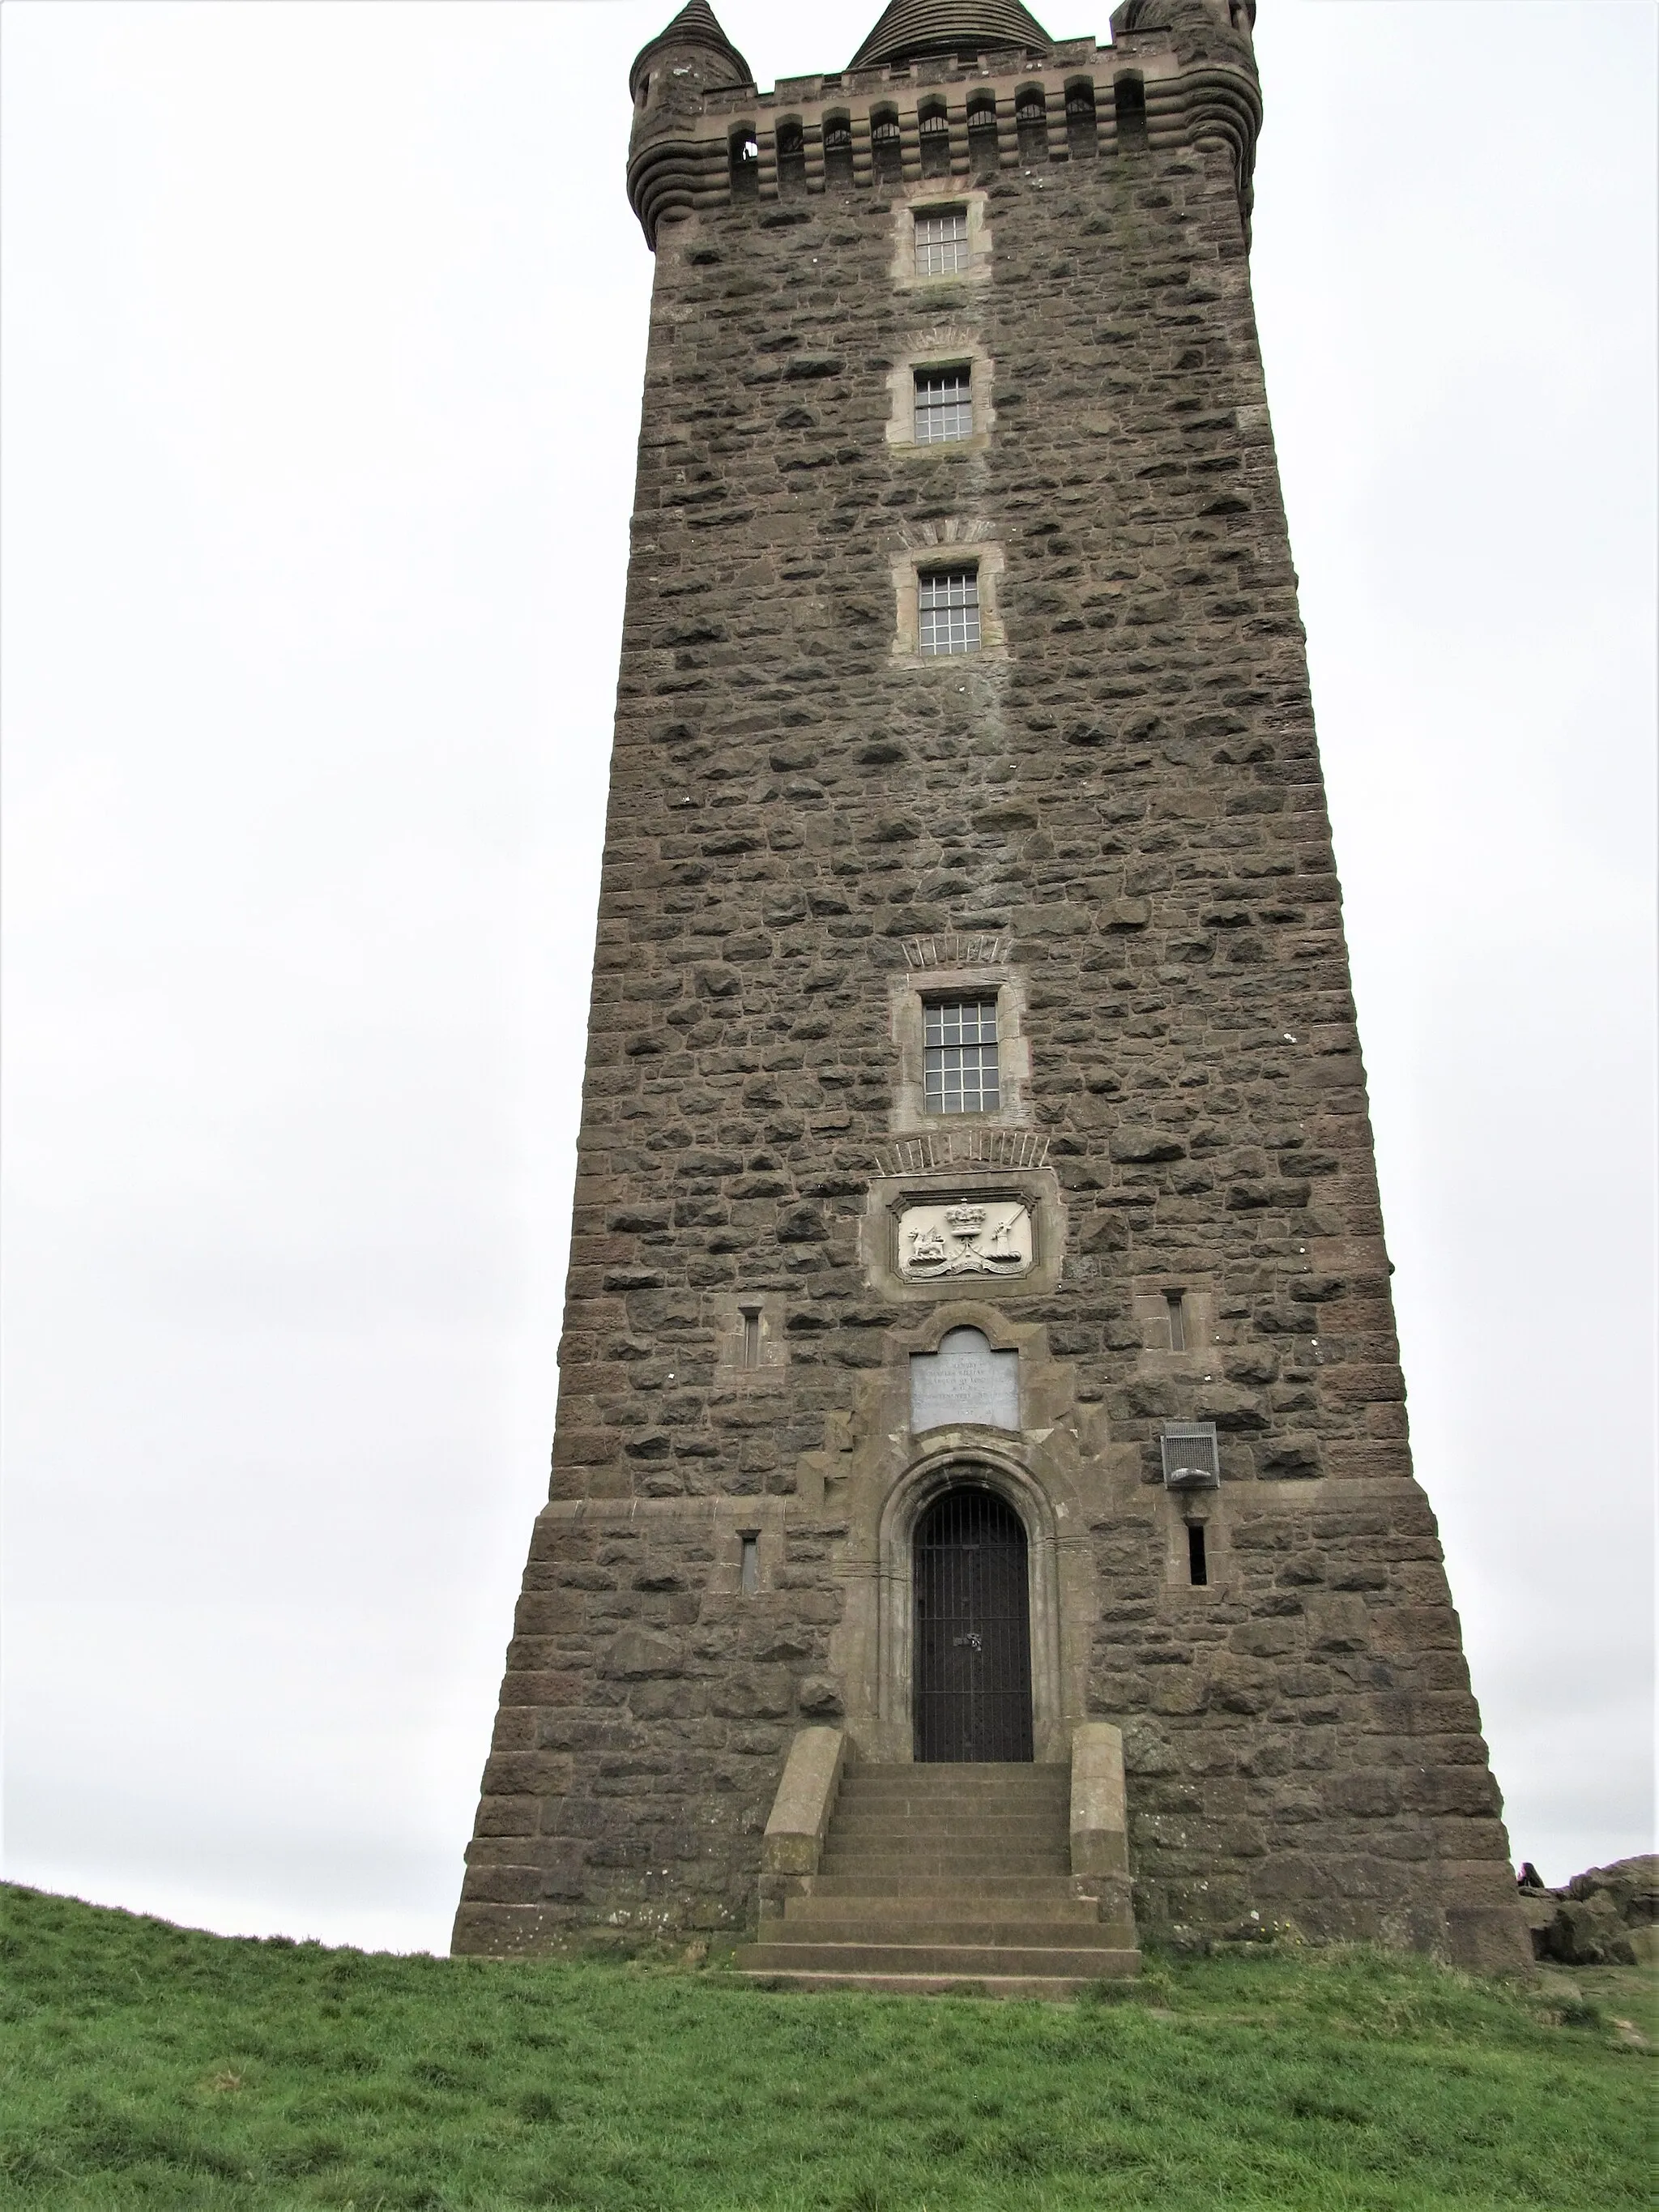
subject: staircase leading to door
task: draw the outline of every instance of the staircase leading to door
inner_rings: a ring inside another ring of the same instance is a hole
[[[849,1766],[843,1778],[818,1870],[787,1899],[782,1918],[764,1923],[760,1941],[738,1949],[734,1963],[750,1979],[793,1988],[861,1988],[936,1993],[971,1983],[998,1996],[1065,1997],[1089,1981],[1134,1975],[1140,1964],[1132,1922],[1101,1918],[1101,1883],[1070,1873],[1068,1765],[959,1764]]]

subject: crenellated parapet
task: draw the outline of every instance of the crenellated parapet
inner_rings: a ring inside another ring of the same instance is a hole
[[[635,63],[635,118],[629,167],[629,198],[653,249],[659,224],[749,198],[763,206],[799,196],[959,180],[1047,163],[1131,159],[1138,152],[1185,145],[1224,147],[1231,164],[1242,223],[1248,237],[1261,96],[1249,35],[1248,0],[1132,0],[1115,16],[1115,40],[1103,48],[1092,38],[963,54],[919,55],[903,63],[783,80],[761,93],[700,0]],[[715,33],[687,39],[680,27],[694,14]]]

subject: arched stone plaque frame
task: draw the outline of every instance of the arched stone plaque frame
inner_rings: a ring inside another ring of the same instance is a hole
[[[1002,1498],[1018,1516],[1026,1536],[1028,1558],[1033,1736],[1036,1760],[1054,1761],[1066,1758],[1070,1734],[1064,1717],[1061,1682],[1058,1528],[1051,1500],[998,1431],[965,1427],[930,1432],[928,1449],[902,1476],[886,1503],[878,1528],[878,1723],[889,1757],[908,1761],[914,1757],[912,1706],[914,1618],[913,1539],[921,1515],[936,1498],[959,1482],[978,1483]]]

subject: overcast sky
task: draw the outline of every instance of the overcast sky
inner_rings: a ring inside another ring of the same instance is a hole
[[[441,1948],[459,1881],[530,1523],[544,1490],[650,262],[623,193],[630,57],[673,4],[8,4],[3,10],[7,1872],[20,1880],[236,1931]],[[1439,1516],[1516,1853],[1551,1878],[1649,1845],[1652,1459],[1655,13],[1648,0],[1261,0],[1262,136],[1255,281],[1306,620],[1379,1143],[1419,1470]],[[720,0],[721,20],[763,84],[845,64],[878,1],[810,9]],[[1108,32],[1095,15],[1039,11],[1056,36]]]

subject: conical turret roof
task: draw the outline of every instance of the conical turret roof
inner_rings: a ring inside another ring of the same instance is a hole
[[[657,37],[647,42],[636,57],[629,70],[629,94],[636,96],[640,76],[653,55],[665,49],[694,47],[707,49],[725,57],[735,70],[734,83],[749,84],[754,81],[745,59],[726,35],[707,0],[690,0]]]
[[[1009,46],[1048,49],[1054,42],[1019,0],[891,0],[849,66],[855,69],[904,62],[925,55],[943,52],[970,52]]]

